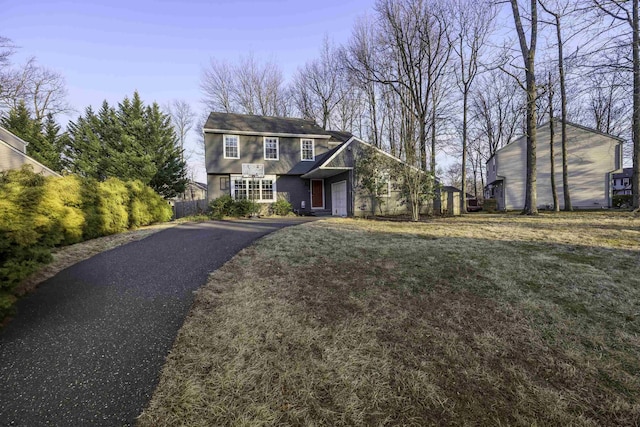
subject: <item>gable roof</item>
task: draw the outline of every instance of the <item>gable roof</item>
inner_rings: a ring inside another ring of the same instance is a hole
[[[332,135],[317,125],[314,121],[295,118],[274,117],[229,113],[211,112],[203,129],[205,133],[226,133],[277,136],[309,137],[312,138],[331,139]]]
[[[48,173],[52,176],[62,176],[56,172],[29,156],[25,153],[17,148],[9,144],[2,139],[0,139],[0,145],[7,147],[10,150],[16,153],[25,163],[22,164],[31,164],[31,166],[36,165]],[[0,168],[0,171],[2,171],[2,168]]]
[[[613,174],[612,177],[617,179],[618,178],[631,178],[633,175],[633,168],[629,167],[630,168],[623,168],[622,172],[616,173]]]
[[[404,161],[371,144],[366,142],[355,136],[351,136],[347,141],[335,147],[324,155],[323,157],[314,164],[306,174],[302,175],[302,178],[310,178],[321,173],[324,170],[347,170],[352,169],[352,167],[342,166],[331,166],[331,162],[344,150],[354,142],[364,145],[364,146],[373,148],[374,150],[391,159],[404,164]]]
[[[327,130],[326,132],[331,136],[329,140],[330,143],[334,142],[339,143],[343,143],[349,141],[354,135],[348,132],[344,131],[337,131]]]
[[[28,142],[23,140],[6,129],[0,126],[0,140],[4,141],[5,143],[18,150],[24,153],[26,152],[26,147],[28,144]]]

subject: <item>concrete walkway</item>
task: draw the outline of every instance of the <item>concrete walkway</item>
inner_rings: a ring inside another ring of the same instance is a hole
[[[192,303],[194,291],[205,283],[208,275],[256,239],[278,229],[310,220],[306,218],[276,220],[224,221],[180,225],[103,253],[68,268],[42,284],[37,291],[18,302],[18,315],[0,333],[0,425],[33,426],[132,425],[147,403],[157,383],[165,358]]]

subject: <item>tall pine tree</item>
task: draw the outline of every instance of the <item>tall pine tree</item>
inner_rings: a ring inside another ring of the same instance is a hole
[[[156,103],[146,107],[136,91],[131,99],[125,97],[116,110],[105,101],[97,115],[90,108],[75,122],[70,122],[68,130],[69,136],[69,148],[67,152],[72,171],[101,180],[111,177],[117,177],[125,180],[138,179],[149,185],[166,198],[172,197],[184,191],[186,183],[186,164],[181,158],[181,152],[177,144],[177,138],[168,116],[162,112]]]
[[[63,148],[63,137],[59,134],[60,126],[56,123],[52,114],[47,115],[43,124],[32,117],[23,100],[13,108],[9,112],[7,116],[0,119],[0,124],[5,128],[28,143],[27,148],[27,154],[34,159],[53,170],[59,172],[63,170],[62,154]]]

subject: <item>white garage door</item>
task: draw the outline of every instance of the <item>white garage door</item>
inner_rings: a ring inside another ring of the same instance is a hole
[[[332,216],[347,216],[347,188],[346,181],[340,181],[342,182],[333,183],[331,186],[332,212]]]

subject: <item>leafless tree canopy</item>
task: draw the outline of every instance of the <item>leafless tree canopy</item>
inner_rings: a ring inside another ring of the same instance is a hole
[[[17,67],[3,67],[0,76],[0,107],[5,110],[13,108],[21,102],[25,104],[35,119],[41,121],[49,114],[55,115],[72,111],[71,107],[67,102],[67,92],[65,79],[61,74],[38,64],[35,58],[31,58],[24,65]]]
[[[200,85],[204,96],[203,101],[206,108],[212,111],[229,112],[270,116],[288,116],[291,111],[288,91],[285,87],[282,71],[274,61],[259,62],[252,54],[241,59],[238,64],[233,65],[227,62],[211,59],[209,67],[203,70]]]
[[[184,149],[187,135],[193,127],[196,115],[189,103],[184,100],[174,99],[167,105],[165,109],[170,116],[180,144],[180,146],[183,151],[183,159],[184,157]]]

